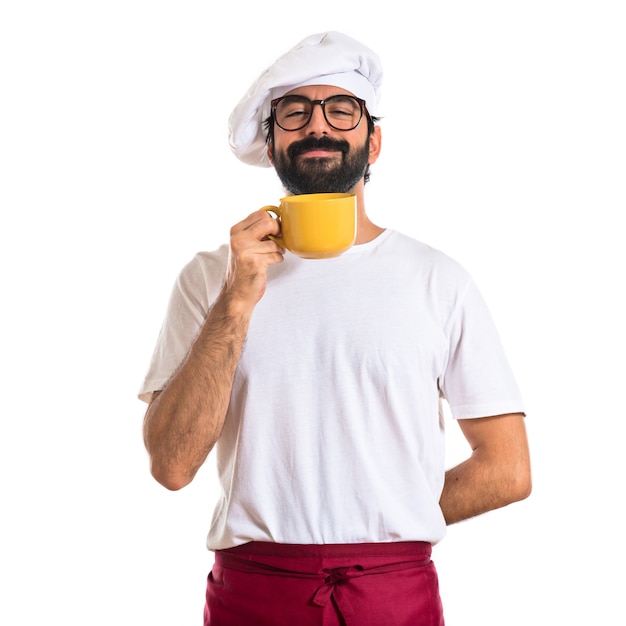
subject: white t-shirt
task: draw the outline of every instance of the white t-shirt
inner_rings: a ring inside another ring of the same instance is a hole
[[[445,523],[438,503],[444,480],[444,426],[440,403],[446,399],[454,418],[470,418],[524,411],[520,395],[487,307],[469,274],[456,262],[439,251],[389,229],[371,242],[354,247],[335,259],[303,260],[288,252],[283,263],[269,268],[267,290],[253,313],[244,349],[235,375],[229,410],[215,453],[222,490],[207,539],[209,549],[222,549],[254,540],[286,543],[317,544],[412,541],[438,542],[445,535]],[[220,288],[227,263],[227,246],[212,253],[199,253],[180,273],[140,396],[147,401],[151,391],[162,389],[183,360]]]

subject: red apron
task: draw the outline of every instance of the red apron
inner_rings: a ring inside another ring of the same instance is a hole
[[[431,544],[423,542],[409,542],[324,545],[291,545],[260,542],[253,542],[215,553],[215,563],[208,578],[204,626],[443,626],[444,622],[436,569],[431,559]]]

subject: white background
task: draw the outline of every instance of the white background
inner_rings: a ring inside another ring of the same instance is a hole
[[[152,481],[140,433],[144,407],[136,398],[177,272],[198,249],[211,249],[226,240],[230,225],[282,194],[273,171],[241,165],[228,150],[226,116],[259,72],[304,36],[329,29],[342,30],[373,47],[384,61],[383,152],[366,190],[371,219],[439,247],[471,270],[490,304],[527,403],[535,488],[529,500],[455,526],[435,550],[448,626],[495,626],[626,623],[623,601],[624,395],[624,178],[626,162],[625,24],[618,1],[350,1],[228,3],[160,0],[56,1],[8,0],[0,10],[0,287],[2,295],[0,333],[1,623],[10,626],[38,624],[188,626],[201,624],[205,581],[213,556],[203,548],[216,492],[211,461],[185,490],[172,494]],[[450,463],[467,453],[451,429]]]

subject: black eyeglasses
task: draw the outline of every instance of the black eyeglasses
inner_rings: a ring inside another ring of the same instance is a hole
[[[288,95],[271,101],[271,111],[276,124],[284,131],[296,131],[305,127],[310,122],[315,104],[320,104],[325,119],[331,128],[342,131],[349,131],[355,129],[362,119],[365,107],[366,101],[350,95],[335,95],[323,100],[312,100],[302,95]]]

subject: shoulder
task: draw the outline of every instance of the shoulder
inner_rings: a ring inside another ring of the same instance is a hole
[[[206,251],[197,252],[183,267],[180,271],[176,281],[175,290],[186,300],[196,302],[203,308],[207,308],[218,294],[223,282],[228,260],[228,246],[224,245],[216,250],[210,252]]]
[[[228,246],[225,244],[213,251],[198,251],[181,270],[179,276],[179,280],[196,283],[216,280],[214,276],[222,277],[227,265],[228,255]]]
[[[392,230],[389,236],[385,242],[388,253],[394,256],[402,262],[407,264],[411,270],[425,272],[430,275],[435,275],[452,280],[466,283],[471,280],[470,274],[464,266],[457,260],[443,251],[405,234]]]

